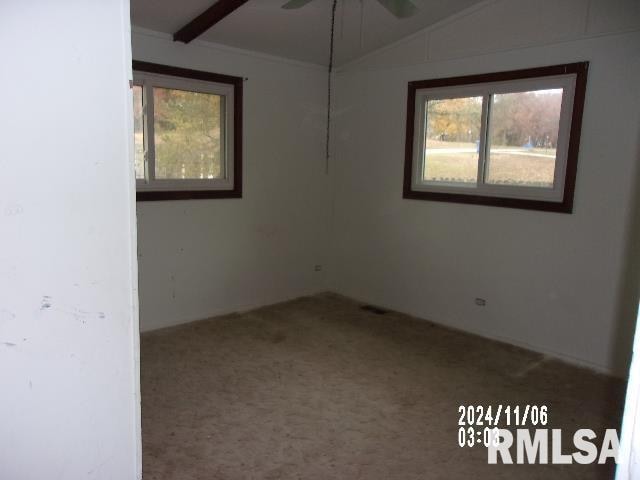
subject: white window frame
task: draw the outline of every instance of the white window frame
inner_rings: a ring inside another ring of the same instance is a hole
[[[405,198],[487,204],[570,212],[572,208],[573,190],[575,179],[575,162],[577,158],[577,145],[571,146],[570,137],[576,134],[574,122],[581,122],[582,108],[588,63],[584,63],[527,70],[430,81],[409,82],[408,122],[413,122],[413,129],[407,129],[407,161],[411,162],[410,169],[405,165]],[[488,171],[490,128],[490,108],[495,94],[526,92],[547,89],[563,89],[554,175],[553,187],[491,184],[484,181]],[[479,146],[479,156],[476,183],[460,183],[425,180],[423,175],[425,163],[426,113],[428,101],[465,97],[483,97]],[[566,192],[568,160],[571,155],[576,156],[571,173],[570,192]],[[578,116],[575,107],[577,81],[582,86],[577,102],[581,102]],[[483,78],[498,79],[493,81],[481,81]],[[584,77],[579,77],[580,69],[584,70]],[[507,199],[502,204],[495,199]],[[563,67],[571,67],[568,74]],[[529,202],[517,204],[515,200]],[[576,133],[579,140],[579,123]],[[536,76],[542,70],[544,75]],[[408,138],[411,131],[414,138]],[[509,79],[502,80],[503,75]],[[528,77],[527,72],[533,73]]]

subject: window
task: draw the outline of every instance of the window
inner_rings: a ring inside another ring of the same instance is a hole
[[[410,82],[408,89],[404,198],[480,204],[571,213],[572,209],[588,62],[462,77]]]
[[[133,93],[135,164],[138,200],[157,200],[241,197],[242,169],[242,78],[172,67],[145,62],[133,61],[134,78]]]

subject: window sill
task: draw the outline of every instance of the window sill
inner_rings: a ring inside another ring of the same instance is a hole
[[[233,198],[242,198],[242,192],[239,188],[235,190],[187,190],[165,191],[136,191],[136,201],[140,202],[147,201],[159,201],[182,200],[212,199]]]
[[[425,200],[433,201],[458,203],[522,209],[546,211],[571,214],[573,209],[572,195],[566,196],[564,202],[558,202],[512,198],[498,197],[468,194],[460,194],[436,192],[428,192],[405,189],[403,196],[404,199]]]

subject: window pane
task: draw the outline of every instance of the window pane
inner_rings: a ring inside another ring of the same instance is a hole
[[[482,96],[461,98],[433,100],[427,101],[426,116],[425,152],[423,180],[431,182],[464,183],[476,184],[479,154],[479,139],[481,126],[482,104]]]
[[[552,188],[554,183],[554,172],[555,168],[561,105],[563,89],[542,90],[493,95],[490,122],[489,146],[485,182],[492,184],[500,184]]]
[[[143,101],[143,90],[141,86],[133,86],[133,101],[134,123],[134,158],[136,179],[145,179],[144,166],[144,152]]]
[[[155,150],[155,176],[160,179],[202,179],[221,178],[223,173],[221,166],[221,126],[222,98],[218,95],[163,88],[154,88],[154,128]]]

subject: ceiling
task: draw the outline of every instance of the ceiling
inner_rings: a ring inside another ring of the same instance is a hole
[[[287,0],[250,0],[203,34],[198,39],[322,65],[328,65],[328,55],[331,9],[331,0],[315,0],[300,9],[286,10],[280,8]],[[397,19],[374,0],[338,0],[335,34],[335,64],[341,65],[422,29],[477,3],[483,0],[411,0],[420,9],[418,14],[406,19]],[[213,0],[131,0],[131,15],[133,25],[165,33],[174,33],[213,4]]]

